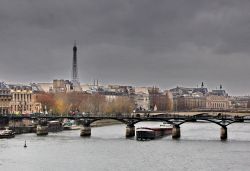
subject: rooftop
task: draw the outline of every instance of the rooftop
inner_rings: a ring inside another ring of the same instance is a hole
[[[3,82],[0,82],[0,89],[9,89],[9,86]]]

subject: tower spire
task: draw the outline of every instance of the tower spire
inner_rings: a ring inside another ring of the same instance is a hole
[[[204,88],[204,82],[202,82],[201,87],[202,88]]]
[[[73,58],[72,73],[72,79],[73,83],[74,81],[78,81],[78,75],[77,60],[77,52],[76,41],[74,41],[73,52]]]
[[[78,76],[78,72],[77,59],[77,50],[76,41],[74,41],[73,51],[73,55],[72,70],[72,79],[73,87],[74,91],[81,91],[81,89]]]

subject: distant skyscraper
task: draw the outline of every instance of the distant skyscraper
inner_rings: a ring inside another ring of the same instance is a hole
[[[73,59],[72,72],[72,76],[73,90],[76,91],[81,91],[80,83],[79,82],[78,72],[77,61],[77,51],[76,42],[74,42],[73,51]]]

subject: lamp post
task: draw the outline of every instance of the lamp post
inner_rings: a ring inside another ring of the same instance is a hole
[[[24,104],[25,106],[26,102],[19,101],[18,110],[19,114],[23,114],[24,110]]]
[[[4,92],[1,91],[0,93],[0,97],[1,109],[1,115],[5,114],[4,113],[3,110],[4,104],[3,104],[5,100],[4,97]]]
[[[22,114],[27,110],[26,105],[26,101],[24,101],[23,104],[23,109]],[[26,113],[27,115],[27,112]]]
[[[2,91],[0,91],[0,99],[1,107],[0,105],[1,109],[1,113],[0,114],[3,115],[3,103],[2,105],[3,101],[2,96]]]
[[[174,104],[174,115],[177,111],[177,100],[176,96],[173,100]]]
[[[47,115],[48,115],[47,106],[45,104],[45,109],[44,114]]]

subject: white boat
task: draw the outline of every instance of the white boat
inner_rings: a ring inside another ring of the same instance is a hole
[[[14,138],[15,137],[15,133],[11,130],[10,131],[7,127],[5,130],[0,130],[0,139],[3,138]]]

